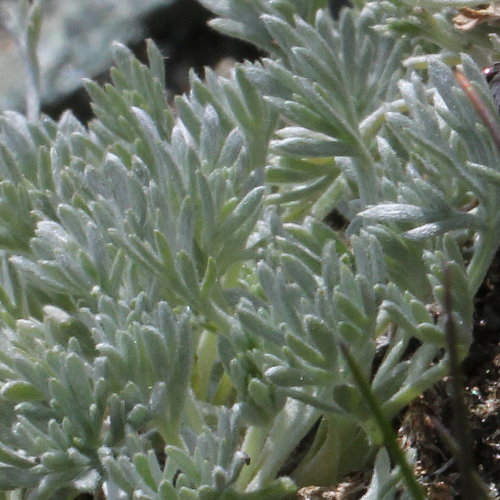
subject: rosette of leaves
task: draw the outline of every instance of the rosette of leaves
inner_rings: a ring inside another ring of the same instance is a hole
[[[410,42],[384,38],[372,28],[386,20],[383,6],[359,2],[336,22],[328,18],[324,2],[228,0],[213,7],[226,18],[215,22],[217,26],[259,44],[271,56],[260,63],[238,65],[229,79],[207,71],[205,83],[192,75],[190,93],[175,100],[175,112],[166,106],[163,59],[155,45],[148,43],[149,67],[140,63],[122,45],[114,45],[115,65],[108,85],[85,82],[97,117],[85,128],[67,113],[57,122],[44,117],[32,121],[14,112],[1,117],[0,168],[1,320],[0,489],[35,498],[73,498],[82,492],[110,498],[187,499],[290,499],[301,484],[331,484],[352,470],[375,467],[365,499],[395,498],[401,488],[400,474],[388,460],[378,422],[362,396],[348,358],[359,368],[387,420],[447,372],[447,354],[444,348],[446,267],[452,283],[451,306],[462,358],[470,345],[473,299],[498,243],[498,152],[446,65],[431,61],[429,74],[405,73],[401,60],[421,50]],[[463,68],[489,107],[495,109],[480,71],[470,58],[463,56]],[[333,231],[319,219],[334,207],[351,223],[347,231]],[[307,435],[309,447],[301,455],[296,448]],[[461,255],[464,244],[471,248],[471,260]],[[374,62],[389,61],[387,71]]]

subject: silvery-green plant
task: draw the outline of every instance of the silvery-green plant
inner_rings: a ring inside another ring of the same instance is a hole
[[[221,17],[212,22],[216,28],[256,44],[269,54],[261,62],[236,65],[230,79],[208,71],[204,82],[192,75],[190,94],[176,98],[174,111],[166,105],[163,58],[153,43],[148,43],[149,66],[141,65],[125,47],[115,43],[111,84],[86,83],[96,117],[86,128],[68,113],[57,122],[43,116],[32,119],[7,111],[1,118],[0,167],[0,295],[1,299],[0,482],[3,498],[74,498],[83,492],[114,499],[291,499],[300,485],[333,484],[350,471],[373,468],[373,478],[363,500],[393,499],[403,487],[397,466],[389,460],[380,428],[349,367],[352,359],[366,379],[386,419],[391,419],[411,401],[447,373],[445,345],[445,287],[451,281],[452,316],[459,339],[458,351],[463,358],[471,342],[472,301],[497,247],[500,228],[498,150],[441,56],[446,50],[439,30],[402,38],[394,35],[394,15],[416,14],[404,2],[357,2],[332,21],[324,0],[202,0]],[[496,110],[481,72],[471,56],[458,54],[464,71],[494,117]],[[333,209],[350,222],[347,230],[335,231],[321,221]],[[450,2],[435,0],[430,16],[440,16]],[[417,55],[425,70],[412,66]],[[422,59],[424,47],[436,56]]]

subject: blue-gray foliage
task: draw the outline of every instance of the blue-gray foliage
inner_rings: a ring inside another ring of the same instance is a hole
[[[43,116],[34,121],[14,112],[3,113],[0,126],[0,336],[0,488],[5,498],[73,498],[83,492],[114,498],[159,499],[292,499],[299,485],[335,483],[350,471],[373,467],[373,479],[363,499],[394,499],[401,487],[398,471],[391,467],[377,423],[359,391],[340,346],[348,347],[388,420],[447,372],[445,290],[451,282],[452,318],[458,334],[460,356],[466,355],[471,341],[473,297],[497,248],[499,229],[499,151],[440,57],[426,59],[427,71],[405,68],[404,60],[421,54],[420,38],[397,39],[390,29],[397,2],[356,2],[335,21],[329,18],[325,1],[202,0],[220,16],[215,27],[260,45],[270,55],[259,62],[236,65],[229,79],[208,70],[204,82],[192,75],[190,93],[176,98],[174,110],[166,106],[163,57],[153,43],[148,43],[149,67],[138,62],[126,47],[115,43],[112,82],[103,86],[86,81],[96,118],[85,128],[68,112],[57,122]],[[461,56],[464,71],[491,112],[495,109],[477,64],[466,54]],[[346,230],[332,230],[321,219],[334,209],[350,223]],[[304,456],[295,456],[297,446],[312,429],[317,429]],[[437,52],[440,37],[432,39]]]

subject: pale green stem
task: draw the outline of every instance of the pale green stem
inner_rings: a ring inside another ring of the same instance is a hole
[[[359,189],[359,194],[362,208],[364,208],[368,205],[376,203],[378,196],[378,180],[377,180],[375,163],[372,156],[360,138],[359,143],[359,147],[361,155],[361,158],[353,158],[353,162],[356,173]]]
[[[269,430],[269,426],[259,426],[253,425],[247,429],[241,450],[249,456],[250,462],[248,466],[243,468],[235,484],[237,490],[242,492],[245,491],[250,481],[258,470],[259,461],[259,457],[261,457],[261,452],[267,437]]]
[[[467,271],[468,273],[471,296],[474,296],[482,283],[489,268],[500,243],[498,231],[494,229],[500,225],[497,223],[479,234],[475,250]]]
[[[191,393],[186,399],[185,405],[184,412],[185,417],[190,428],[198,435],[203,431],[206,424],[204,419],[197,405],[196,404],[194,396]]]
[[[427,370],[419,379],[414,381],[411,385],[405,385],[382,405],[384,413],[389,419],[393,418],[401,409],[430,387],[439,381],[447,374],[448,368],[448,362],[446,358],[443,358],[440,362]]]
[[[188,450],[187,446],[182,438],[178,427],[171,424],[168,419],[164,419],[160,422],[157,422],[157,427],[160,434],[166,446],[174,446],[187,452]]]
[[[40,110],[40,73],[39,62],[37,52],[37,33],[40,27],[41,17],[42,2],[36,2],[31,6],[27,0],[20,0],[18,11],[18,19],[15,27],[11,31],[20,52],[24,67],[25,73],[25,91],[26,115],[29,120],[34,121],[39,120]]]
[[[322,485],[333,484],[345,474],[362,465],[364,461],[368,460],[372,451],[365,434],[356,420],[350,417],[343,417],[336,415],[329,415],[324,422],[325,430],[318,435],[322,440],[314,450],[312,454],[308,454],[293,474],[293,478],[299,486],[309,484]]]
[[[283,465],[310,430],[321,415],[320,411],[297,400],[289,399],[286,403],[284,407],[276,417],[262,450],[259,458],[258,469],[248,487],[249,491],[254,491],[264,487],[275,479]]]
[[[26,78],[25,82],[26,88],[26,94],[25,98],[26,106],[26,115],[29,120],[34,121],[38,120],[40,113],[40,80],[38,59],[35,52],[26,46],[26,41],[19,41],[19,47],[22,54],[25,70]]]
[[[207,393],[213,364],[217,356],[217,336],[215,333],[204,331],[201,335],[197,350],[196,371],[196,394],[202,399],[207,399]]]

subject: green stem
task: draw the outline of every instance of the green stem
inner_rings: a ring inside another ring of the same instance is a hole
[[[335,484],[342,476],[363,465],[369,456],[371,451],[365,434],[356,420],[352,418],[332,414],[325,417],[322,423],[309,453],[304,457],[292,476],[299,486],[310,484],[321,485]]]
[[[187,452],[188,449],[185,443],[180,434],[178,426],[171,425],[168,421],[164,420],[161,422],[157,422],[157,427],[160,434],[166,446],[174,446],[182,450]]]
[[[170,418],[156,419],[157,428],[166,446],[174,446],[187,452],[189,451],[180,431],[181,425],[180,421],[174,423]],[[186,398],[184,405],[183,415],[191,429],[198,435],[203,431],[206,425],[202,415],[196,403],[193,395],[190,391]]]
[[[499,222],[495,220],[495,224],[487,228],[483,232],[479,233],[475,251],[467,270],[468,273],[471,296],[474,296],[482,283],[497,250],[499,245],[499,234],[496,228],[500,226]]]
[[[218,354],[217,349],[217,335],[208,331],[204,331],[201,335],[196,354],[197,354],[195,378],[195,390],[197,397],[203,400],[207,400],[208,390],[212,368]]]
[[[30,6],[27,0],[22,0],[19,10],[19,15],[24,17],[20,22],[19,30],[16,34],[16,41],[20,50],[25,70],[26,78],[25,77],[26,93],[25,97],[26,105],[26,114],[29,120],[35,121],[39,119],[40,111],[40,72],[37,51],[38,34],[40,29],[41,15],[41,6],[39,1]]]
[[[206,425],[205,421],[201,412],[196,403],[194,396],[191,393],[186,399],[184,411],[185,416],[190,428],[198,435],[202,433]]]
[[[427,370],[419,379],[414,381],[410,386],[405,386],[397,392],[383,404],[383,413],[390,418],[394,417],[399,411],[407,405],[419,395],[443,378],[447,373],[448,367],[448,363],[446,359],[442,359],[441,361]]]
[[[266,440],[269,430],[268,426],[259,426],[253,425],[248,428],[241,448],[250,458],[250,464],[242,470],[235,484],[237,490],[242,492],[245,491],[249,483],[258,470],[262,449]]]
[[[253,426],[248,429],[241,449],[250,456],[250,465],[245,467],[239,477],[236,484],[238,491],[258,491],[272,483],[287,460],[320,416],[320,411],[291,398],[286,401],[284,406],[272,421],[272,425],[258,426]]]
[[[212,403],[216,405],[226,405],[229,399],[234,392],[234,387],[230,378],[227,373],[223,373],[216,392],[213,398]]]
[[[378,180],[376,174],[376,167],[372,156],[360,138],[359,143],[359,147],[361,155],[361,158],[353,158],[353,165],[355,169],[359,188],[359,195],[362,208],[366,207],[368,205],[376,203],[378,198]]]
[[[362,371],[350,353],[346,345],[342,343],[340,346],[355,381],[372,413],[374,419],[379,427],[384,439],[385,446],[394,462],[398,464],[400,468],[400,473],[407,487],[410,494],[414,500],[426,500],[421,486],[417,481],[409,465],[403,452],[398,445],[397,438],[391,426],[390,422],[384,413],[379,403]]]
[[[461,358],[459,353],[457,328],[453,318],[452,303],[452,285],[449,267],[445,267],[444,271],[445,279],[445,328],[448,351],[451,385],[451,399],[453,414],[453,426],[455,437],[455,442],[459,444],[459,449],[454,452],[461,478],[461,493],[463,498],[473,498],[487,500],[488,496],[485,493],[476,473],[472,452],[472,435],[468,419],[463,386],[465,382],[461,366]]]
[[[314,425],[317,420],[320,416],[320,412],[316,409],[310,406],[293,399],[289,399],[274,421],[261,452],[259,459],[258,468],[249,486],[249,490],[253,491],[264,487],[274,480],[285,463],[288,458],[292,456],[294,451]]]

